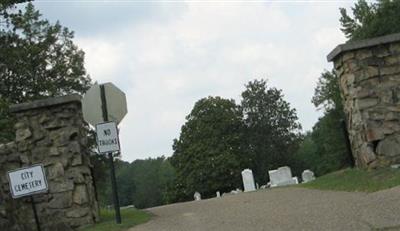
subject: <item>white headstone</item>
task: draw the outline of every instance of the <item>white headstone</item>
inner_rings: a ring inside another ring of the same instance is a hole
[[[195,192],[194,195],[194,200],[196,201],[200,201],[201,199],[201,194],[199,192]]]
[[[400,168],[400,164],[393,164],[395,165],[391,165],[392,170],[393,169],[397,169]]]
[[[256,190],[255,187],[254,179],[253,175],[252,170],[248,169],[244,169],[246,170],[243,170],[241,174],[242,174],[242,178],[244,187],[244,191],[246,192],[250,191],[254,191]]]
[[[283,186],[288,185],[297,184],[298,182],[297,177],[293,178],[292,175],[290,167],[286,166],[285,166],[277,169],[268,171],[269,174],[271,187]]]
[[[303,183],[305,183],[315,180],[315,177],[313,172],[307,169],[308,170],[304,170],[302,174],[302,179]]]
[[[217,198],[221,197],[220,192],[218,190],[216,193]]]

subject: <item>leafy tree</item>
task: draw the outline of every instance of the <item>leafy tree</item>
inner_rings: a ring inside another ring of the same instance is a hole
[[[136,160],[131,163],[119,160],[115,161],[116,178],[118,186],[118,191],[120,203],[121,206],[134,205],[138,208],[144,208],[162,205],[167,203],[165,196],[168,185],[172,184],[175,177],[175,172],[168,159],[162,156],[157,158],[150,158],[143,160]],[[112,204],[112,193],[110,185],[110,178],[108,173],[106,178],[97,183],[96,181],[100,204],[103,206]],[[102,166],[101,163],[96,166]]]
[[[13,124],[15,123],[13,118],[8,109],[9,105],[8,101],[7,100],[0,97],[0,143],[2,143],[13,140],[14,136]]]
[[[154,159],[138,160],[134,161],[131,165],[132,170],[132,176],[134,177],[135,187],[132,200],[134,205],[139,208],[144,208],[158,206],[166,203],[165,196],[166,191],[169,184],[174,180],[175,176],[175,171],[171,165],[168,159],[166,159],[162,156]]]
[[[341,16],[340,20],[342,27],[341,29],[349,40],[358,40],[400,32],[400,1],[396,0],[379,0],[373,3],[369,3],[364,0],[359,0],[352,9],[353,18],[350,16],[345,8],[340,8]]]
[[[242,130],[241,113],[238,107],[233,100],[224,99],[219,97],[207,97],[196,102],[191,112],[186,118],[186,122],[182,127],[179,139],[175,139],[173,147],[174,152],[171,158],[171,164],[175,167],[177,176],[175,183],[169,196],[171,201],[193,199],[193,194],[196,190],[201,193],[203,197],[209,197],[214,196],[216,191],[226,192],[236,188],[241,187],[241,173],[244,157],[240,147],[242,138]]]
[[[8,111],[9,104],[22,102],[47,97],[58,96],[73,93],[84,93],[89,87],[91,81],[84,68],[84,52],[77,47],[72,41],[73,33],[58,23],[52,24],[46,20],[41,18],[41,14],[37,11],[31,3],[28,3],[24,12],[20,12],[14,13],[12,7],[14,3],[25,2],[20,0],[9,1],[9,0],[1,3],[0,26],[0,110],[1,117],[0,121],[4,126],[0,126],[0,143],[10,139],[12,131],[12,118]]]
[[[324,116],[320,118],[318,122],[314,125],[312,135],[312,141],[316,144],[316,148],[317,156],[319,161],[313,165],[309,165],[316,174],[321,175],[334,171],[347,167],[351,167],[351,159],[346,147],[346,141],[347,137],[344,136],[342,125],[342,121],[343,111],[333,110],[332,111],[326,112]]]
[[[135,179],[132,174],[132,170],[130,163],[128,162],[116,159],[114,165],[115,165],[116,173],[116,178],[118,191],[119,201],[121,206],[124,206],[133,204],[133,196],[135,189],[136,191]],[[112,192],[110,189],[111,183],[108,183],[107,187],[107,191],[109,194],[107,198],[108,199],[110,204],[112,203]],[[108,182],[110,182],[110,177],[108,177]]]
[[[14,5],[20,3],[27,2],[30,0],[2,0],[2,2],[0,2],[0,9],[5,9],[10,7]]]
[[[318,167],[320,162],[320,157],[317,152],[317,146],[314,141],[312,137],[312,133],[310,132],[306,132],[306,134],[301,137],[301,141],[298,149],[294,154],[292,162],[290,166],[292,170],[293,175],[295,175],[300,176],[303,170],[307,169],[311,169],[315,172],[313,173],[319,174],[320,173],[316,171],[316,167]]]
[[[52,25],[46,20],[40,18],[41,16],[39,12],[35,10],[33,5],[29,3],[26,7],[25,12],[21,15],[14,15],[12,18],[12,29],[13,33],[2,37],[0,62],[2,63],[0,71],[1,75],[0,82],[0,97],[9,99],[13,103],[18,103],[23,101],[52,96],[64,95],[70,93],[84,93],[90,85],[90,79],[86,73],[84,66],[84,52],[77,47],[72,41],[74,33],[63,27],[58,22]]]
[[[346,141],[347,137],[344,136],[342,124],[345,118],[343,110],[342,100],[340,95],[339,84],[339,79],[334,71],[324,71],[321,75],[318,81],[312,101],[316,108],[324,110],[324,114],[313,127],[312,133],[306,135],[307,139],[304,140],[298,151],[298,155],[303,157],[304,168],[310,168],[318,175],[320,175],[346,167],[351,166],[351,162],[350,153],[347,152]],[[310,153],[310,158],[300,153],[307,152],[303,149],[313,150]]]
[[[16,4],[25,3],[23,2],[27,2],[30,0],[2,0],[0,3],[0,29],[2,25],[3,26],[7,25],[10,15],[14,15],[19,13],[20,12],[14,13],[16,12],[10,12],[9,13],[10,9],[14,9]]]
[[[299,131],[301,127],[297,120],[296,110],[291,108],[288,102],[284,100],[282,91],[275,88],[268,88],[266,80],[255,80],[250,82],[246,85],[246,89],[242,94],[242,100],[241,105],[243,113],[245,128],[246,153],[250,157],[252,169],[255,174],[255,178],[258,183],[265,183],[268,179],[268,170],[289,164],[291,160],[291,154],[296,150],[299,139]]]
[[[97,199],[102,206],[112,204],[111,190],[110,175],[109,164],[108,159],[106,155],[101,155],[93,153],[90,156],[90,161],[94,167],[93,169],[92,167],[92,174],[94,182],[94,184],[96,188],[96,193]],[[117,164],[114,165],[117,166]]]
[[[343,106],[339,88],[339,79],[334,70],[330,71],[324,71],[319,78],[315,90],[314,95],[312,99],[312,102],[316,108],[323,109],[327,112],[335,110],[339,111],[343,111]]]
[[[13,127],[14,121],[10,118],[12,118],[8,110],[9,100],[5,98],[0,96],[0,143],[6,142],[12,140],[14,136]],[[15,8],[15,4],[25,2],[27,2],[23,0],[5,0],[0,3],[0,42],[2,42],[6,36],[11,37],[9,31],[7,31],[10,24],[10,16],[13,15],[22,14],[19,12],[10,12]],[[2,53],[4,56],[4,50],[0,49],[0,57],[2,57]],[[0,60],[0,70],[4,65]],[[0,48],[3,46],[0,43]],[[2,76],[0,72],[0,77]]]

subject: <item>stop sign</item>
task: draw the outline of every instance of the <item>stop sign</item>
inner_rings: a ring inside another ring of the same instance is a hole
[[[103,84],[104,88],[105,96],[109,121],[115,121],[118,125],[127,113],[127,106],[125,93],[123,92],[112,83],[107,83]],[[86,92],[82,100],[82,104],[83,116],[86,122],[94,126],[99,123],[108,122],[103,120],[102,109],[102,105],[101,96],[100,85],[95,84]]]

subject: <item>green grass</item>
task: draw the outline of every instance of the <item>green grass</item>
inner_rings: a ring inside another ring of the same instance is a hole
[[[311,182],[299,185],[301,187],[315,189],[328,190],[366,192],[373,192],[394,187],[400,185],[400,169],[384,168],[386,169],[373,170],[351,169],[346,169],[332,173],[319,177],[315,180]]]
[[[127,209],[122,209],[121,214],[122,224],[116,224],[115,220],[114,211],[109,210],[101,209],[100,213],[100,217],[101,221],[94,225],[80,229],[80,231],[124,231],[136,225],[147,222],[151,217],[149,213],[139,210],[132,208]]]

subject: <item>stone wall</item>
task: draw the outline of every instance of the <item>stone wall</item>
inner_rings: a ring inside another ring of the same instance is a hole
[[[357,166],[370,168],[385,167],[400,162],[400,34],[394,34],[386,36],[380,37],[367,40],[349,43],[337,46],[328,56],[328,60],[334,62],[334,67],[340,79],[340,87],[343,100],[349,134],[353,155],[356,161]]]
[[[36,230],[33,212],[29,197],[15,199],[11,198],[7,176],[7,171],[39,163],[44,165],[49,188],[47,193],[34,195],[34,199],[37,209],[42,230],[55,231],[71,230],[85,225],[92,224],[98,219],[98,209],[90,166],[90,161],[87,146],[87,135],[82,117],[80,95],[70,95],[11,106],[11,111],[15,113],[17,121],[15,125],[16,133],[15,141],[5,144],[0,144],[0,230],[23,231]]]

